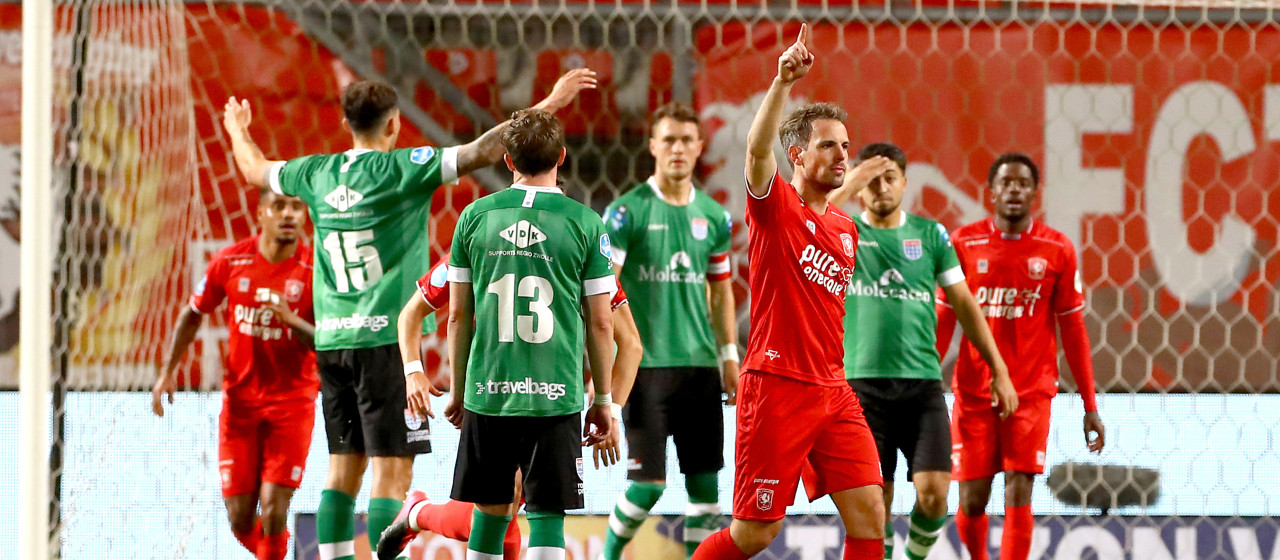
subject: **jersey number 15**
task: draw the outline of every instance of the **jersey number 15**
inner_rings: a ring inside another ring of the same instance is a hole
[[[335,278],[336,288],[339,293],[347,293],[353,290],[361,291],[377,283],[384,273],[377,249],[369,244],[375,238],[371,229],[357,231],[331,232],[323,239],[322,246],[328,254]]]

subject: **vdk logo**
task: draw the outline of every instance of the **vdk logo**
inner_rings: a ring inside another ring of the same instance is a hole
[[[363,199],[363,195],[351,189],[345,185],[341,185],[323,198],[326,203],[340,212],[345,212]]]
[[[500,232],[500,236],[504,239],[522,249],[526,248],[544,241],[548,238],[543,232],[534,225],[526,220],[521,220]]]

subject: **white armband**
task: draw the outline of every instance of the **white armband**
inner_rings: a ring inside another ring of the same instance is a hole
[[[414,361],[404,364],[404,374],[406,377],[415,373],[425,373],[423,365],[421,360],[414,360]]]
[[[595,393],[593,401],[593,406],[611,406],[613,403],[610,393]]]
[[[718,351],[718,356],[721,363],[728,361],[740,362],[737,345],[733,343],[729,343],[720,347]]]

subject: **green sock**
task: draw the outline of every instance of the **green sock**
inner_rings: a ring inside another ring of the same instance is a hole
[[[337,490],[326,489],[322,491],[316,517],[318,542],[321,560],[351,560],[355,558],[354,543],[354,520],[355,498]]]
[[[529,523],[530,531],[528,549],[526,558],[533,560],[540,560],[550,558],[565,559],[564,512],[556,512],[538,511],[536,512],[528,512],[526,516]]]
[[[686,512],[684,531],[684,538],[687,558],[692,558],[694,552],[703,541],[720,528],[720,507],[718,501],[718,487],[717,472],[686,474],[686,488],[689,499]]]
[[[910,525],[906,547],[906,555],[909,560],[924,560],[939,537],[948,518],[946,515],[938,518],[927,518],[914,507],[910,517]]]
[[[382,533],[394,520],[403,505],[403,501],[392,498],[371,498],[369,506],[369,512],[367,520],[368,536],[371,546],[376,547]]]
[[[885,548],[884,560],[892,560],[894,549],[894,532],[892,522],[892,514],[886,516],[887,518],[885,527],[884,550]]]
[[[503,550],[503,541],[512,517],[504,515],[491,515],[484,513],[477,508],[473,512],[473,517],[471,533],[468,542],[468,550],[480,553],[486,559],[491,558],[495,560],[502,558]],[[472,557],[469,553],[468,558]]]
[[[665,485],[642,482],[633,482],[619,499],[609,519],[609,527],[606,537],[603,554],[605,560],[620,560],[623,548],[630,542],[648,515],[649,510],[656,504],[665,489]]]

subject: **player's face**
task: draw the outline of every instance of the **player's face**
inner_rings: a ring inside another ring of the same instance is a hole
[[[813,121],[808,146],[798,154],[796,165],[798,173],[803,173],[808,181],[823,190],[828,191],[840,187],[843,181],[850,142],[845,125],[837,120],[824,119]]]
[[[890,215],[899,207],[905,193],[906,181],[904,172],[896,164],[891,168],[879,176],[872,179],[867,188],[860,192],[862,204],[864,208],[882,218]]]
[[[682,180],[692,175],[697,161],[703,150],[703,143],[697,123],[682,122],[669,118],[663,118],[654,125],[649,143],[650,152],[655,159],[657,174],[671,179]]]
[[[1011,221],[1017,221],[1028,215],[1038,194],[1038,186],[1034,181],[1030,168],[1023,163],[1007,163],[1000,166],[990,187],[995,208],[996,214]]]
[[[272,193],[264,196],[268,198],[259,204],[257,216],[264,235],[270,236],[282,241],[296,241],[301,235],[301,228],[305,225],[307,210],[305,203],[299,198]]]

